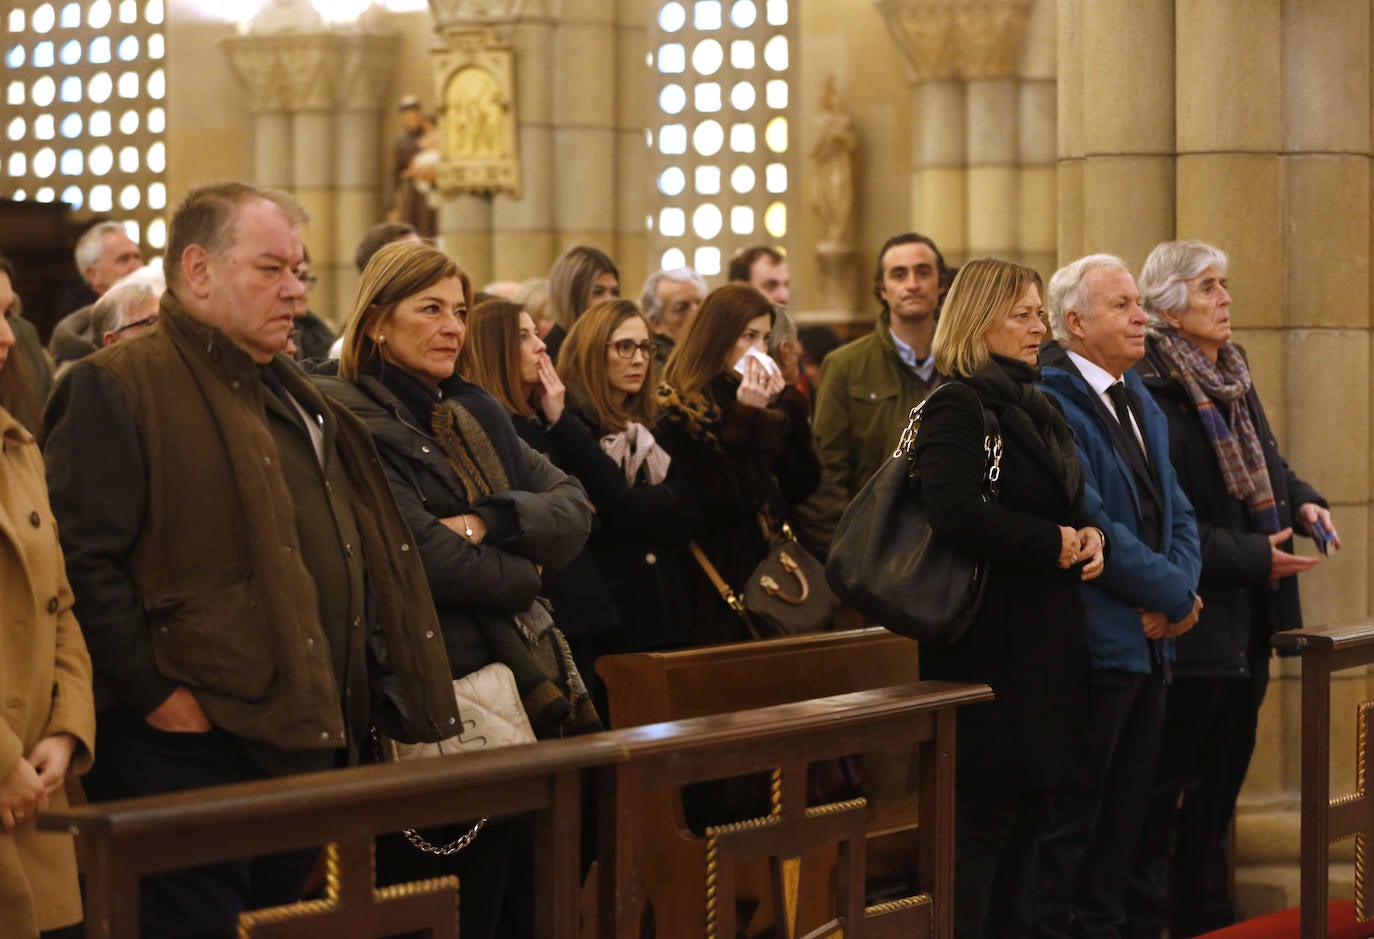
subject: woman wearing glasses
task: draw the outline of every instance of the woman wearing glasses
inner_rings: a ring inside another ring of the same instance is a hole
[[[589,546],[620,615],[621,627],[598,638],[597,654],[653,650],[685,645],[689,639],[684,573],[692,562],[686,550],[700,517],[690,486],[652,433],[657,410],[651,380],[657,348],[647,321],[632,301],[618,299],[595,305],[576,322],[565,340],[557,374],[566,387],[565,410],[581,426],[571,429],[576,441],[565,468],[583,483],[597,511],[597,524]]]

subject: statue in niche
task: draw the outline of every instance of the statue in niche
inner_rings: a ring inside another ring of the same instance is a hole
[[[508,138],[511,107],[502,94],[499,83],[489,71],[478,66],[468,66],[456,72],[446,87],[445,130],[448,145],[447,156],[460,159],[496,159],[507,155],[505,143]]]
[[[252,19],[252,32],[257,33],[306,32],[325,29],[325,21],[321,15],[308,0],[271,0],[262,6]]]
[[[815,119],[816,133],[810,152],[814,183],[812,206],[821,224],[821,243],[848,246],[853,243],[854,157],[858,145],[853,118],[839,107],[834,74],[827,76],[822,93],[821,107]]]

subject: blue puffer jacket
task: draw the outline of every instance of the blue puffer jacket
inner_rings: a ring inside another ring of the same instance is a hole
[[[1190,613],[1201,570],[1200,542],[1193,508],[1180,487],[1168,451],[1168,430],[1165,418],[1135,372],[1127,371],[1122,380],[1141,403],[1149,461],[1158,471],[1162,500],[1160,552],[1154,552],[1140,538],[1139,496],[1130,469],[1112,445],[1111,432],[1096,396],[1063,349],[1050,342],[1042,350],[1042,387],[1059,401],[1077,442],[1084,474],[1084,507],[1107,536],[1111,550],[1102,576],[1084,585],[1085,625],[1093,668],[1149,673],[1152,654],[1137,611],[1141,608],[1161,611],[1174,623]],[[1173,640],[1162,640],[1157,644],[1165,662],[1173,659]]]

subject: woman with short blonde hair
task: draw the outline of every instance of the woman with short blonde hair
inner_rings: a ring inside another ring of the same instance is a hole
[[[1104,540],[1083,507],[1083,486],[1076,445],[1064,417],[1037,384],[1039,343],[1045,334],[1039,276],[1029,268],[995,258],[979,258],[964,264],[948,292],[932,343],[938,370],[951,378],[926,400],[914,447],[921,493],[934,535],[981,563],[986,581],[981,603],[970,629],[953,645],[922,648],[921,678],[984,682],[994,688],[995,701],[959,709],[957,739],[955,936],[965,939],[1029,934],[1035,883],[1033,859],[1045,825],[1047,806],[1073,777],[1089,731],[1089,662],[1079,581],[1097,577],[1103,566]],[[989,499],[986,480],[993,463],[999,470],[996,495]],[[1000,435],[1000,453],[988,444]]]

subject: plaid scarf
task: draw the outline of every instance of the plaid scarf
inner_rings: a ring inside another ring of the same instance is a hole
[[[1172,364],[1171,375],[1182,383],[1195,407],[1204,430],[1215,451],[1228,492],[1235,498],[1245,501],[1254,526],[1258,531],[1268,534],[1279,531],[1279,517],[1261,444],[1247,404],[1247,394],[1252,386],[1248,365],[1239,349],[1229,341],[1222,345],[1215,364],[1193,343],[1171,328],[1159,334],[1159,344]],[[1217,406],[1218,401],[1229,408],[1229,419],[1221,414]]]

